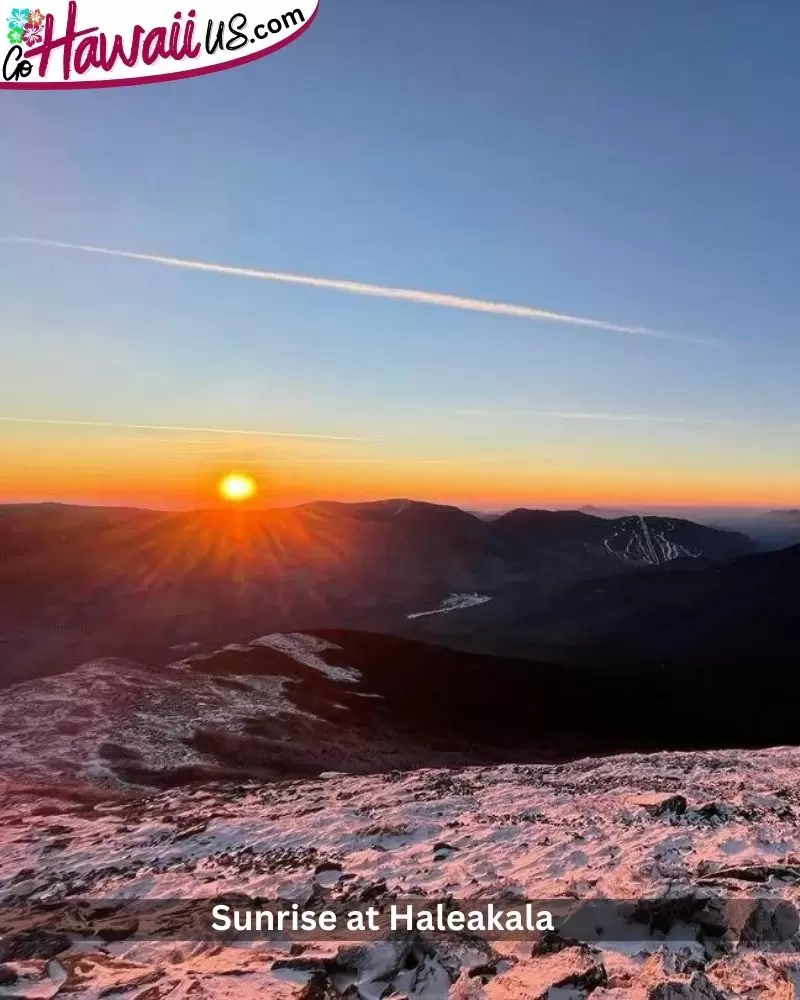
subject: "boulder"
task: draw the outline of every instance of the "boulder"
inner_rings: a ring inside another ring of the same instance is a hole
[[[677,794],[659,801],[661,802],[644,804],[644,808],[651,816],[658,817],[666,816],[671,814],[677,816],[683,815],[687,810],[687,800],[683,795]]]
[[[15,932],[0,940],[0,963],[10,961],[32,959],[40,959],[47,960],[71,948],[71,940],[69,936],[60,932],[41,929],[36,930]]]

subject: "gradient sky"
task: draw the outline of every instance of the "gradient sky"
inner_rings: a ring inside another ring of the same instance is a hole
[[[800,500],[800,445],[798,232],[800,228],[800,8],[794,0],[704,0],[505,0],[500,4],[322,0],[318,20],[297,43],[249,66],[194,80],[106,91],[1,94],[3,236],[47,239],[248,269],[276,271],[458,295],[687,336],[666,338],[293,285],[39,245],[0,241],[0,501],[44,499],[179,506],[209,503],[216,477],[236,467],[258,476],[263,502],[407,496],[472,505],[623,503],[797,505]],[[299,437],[220,434],[209,429],[275,432]],[[121,425],[27,423],[27,419]]]

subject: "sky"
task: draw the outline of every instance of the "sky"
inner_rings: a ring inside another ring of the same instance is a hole
[[[189,508],[212,503],[218,478],[234,469],[254,475],[264,505],[401,496],[480,507],[634,504],[796,506],[800,502],[799,285],[800,178],[800,6],[776,0],[766,10],[752,0],[574,0],[377,4],[372,0],[322,0],[315,24],[289,47],[249,65],[199,78],[147,86],[80,92],[1,92],[0,182],[5,193],[0,238],[0,502],[39,500]],[[274,274],[326,279],[308,284],[275,280]]]

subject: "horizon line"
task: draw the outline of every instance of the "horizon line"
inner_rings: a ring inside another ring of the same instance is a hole
[[[538,505],[516,504],[496,506],[415,499],[411,497],[388,496],[365,500],[320,498],[285,504],[250,504],[234,505],[227,503],[214,506],[180,506],[158,507],[133,503],[99,502],[42,499],[38,500],[0,500],[0,507],[25,506],[64,506],[69,507],[126,509],[156,512],[193,513],[224,510],[242,510],[254,512],[272,510],[288,510],[319,504],[331,504],[349,506],[392,503],[392,502],[454,508],[470,515],[487,514],[501,515],[517,511],[575,512],[595,516],[594,511],[616,512],[622,507],[622,513],[610,520],[634,516],[660,516],[649,512],[648,508],[692,512],[721,510],[746,511],[769,511],[790,512],[797,508],[773,503],[720,502],[692,503],[627,502],[555,504]]]

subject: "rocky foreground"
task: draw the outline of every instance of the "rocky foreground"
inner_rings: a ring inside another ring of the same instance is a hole
[[[212,785],[146,795],[78,787],[0,786],[0,915],[5,922],[15,908],[31,900],[207,899],[228,891],[268,899],[364,902],[406,897],[475,899],[596,897],[651,901],[652,933],[628,943],[580,943],[555,935],[524,941],[488,940],[478,935],[395,934],[390,940],[369,942],[141,941],[135,923],[119,921],[111,933],[95,933],[89,923],[80,934],[27,929],[0,938],[0,998],[80,997],[131,1000],[256,998],[313,1000],[401,998],[428,1000],[575,1000],[709,1000],[738,997],[790,1000],[800,982],[800,938],[780,950],[769,946],[769,920],[756,920],[729,944],[712,943],[691,916],[693,899],[735,897],[800,903],[800,749],[618,756],[551,766],[516,765],[361,776],[328,775],[312,780]],[[653,899],[672,900],[655,914]]]

